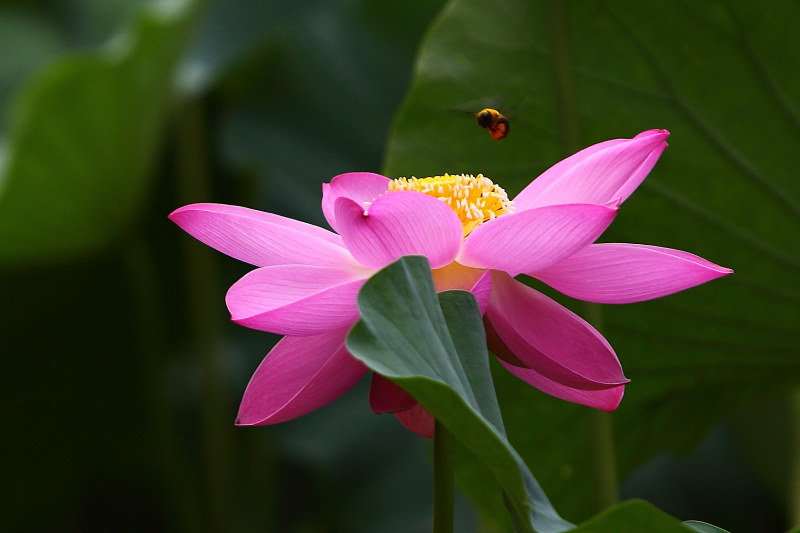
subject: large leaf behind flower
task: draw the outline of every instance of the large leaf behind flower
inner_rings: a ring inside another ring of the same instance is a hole
[[[512,504],[520,514],[526,531],[545,533],[564,531],[572,526],[559,517],[522,460],[506,440],[489,369],[482,320],[474,296],[464,291],[445,291],[437,298],[428,261],[418,255],[400,259],[372,277],[359,292],[358,303],[362,318],[348,335],[347,346],[351,353],[373,370],[392,379],[408,391],[454,434],[456,440],[468,448],[489,466],[508,495]]]
[[[169,103],[175,67],[188,37],[201,1],[173,1],[161,3],[141,13],[133,30],[114,40],[103,51],[64,58],[52,64],[21,91],[11,116],[6,144],[0,152],[0,263],[30,262],[79,254],[105,244],[130,224],[140,208],[149,184]]]
[[[385,170],[390,177],[461,172],[486,174],[514,195],[571,147],[559,138],[579,136],[581,147],[610,138],[630,137],[647,128],[670,129],[670,145],[650,177],[622,207],[619,217],[602,240],[654,244],[687,250],[734,269],[736,274],[675,296],[640,304],[603,307],[605,331],[632,382],[615,418],[621,470],[626,472],[660,449],[685,450],[734,403],[797,382],[800,371],[800,289],[800,184],[795,157],[800,149],[800,77],[798,73],[800,4],[786,0],[760,4],[737,1],[698,3],[668,2],[568,2],[572,57],[553,53],[551,31],[559,26],[544,2],[455,0],[446,7],[423,43],[412,88],[397,118],[388,148]],[[500,370],[495,376],[510,438],[565,516],[576,521],[591,514],[590,450],[584,409],[545,397]],[[512,118],[509,138],[496,143],[467,115],[452,111],[471,101],[475,107],[501,93]],[[479,497],[487,477],[462,470],[467,490]],[[554,56],[574,77],[574,93],[554,76]],[[570,108],[578,111],[577,127],[569,126]]]

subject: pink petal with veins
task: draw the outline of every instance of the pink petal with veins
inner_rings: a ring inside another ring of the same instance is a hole
[[[168,217],[188,233],[204,243],[236,259],[258,266],[267,266],[287,264],[303,264],[326,266],[357,265],[343,244],[341,237],[322,228],[276,215],[241,207],[218,204],[193,204],[177,209]]]
[[[622,243],[618,244],[592,244],[548,268],[529,274],[563,293],[574,298],[593,302],[617,304],[639,302],[672,294],[731,273],[731,269],[722,267],[687,252],[654,246]]]
[[[371,202],[376,198],[387,191],[390,179],[378,174],[363,172],[354,172],[339,175],[333,178],[329,184],[323,184],[323,193],[322,208],[324,216],[334,230],[340,233],[339,226],[336,220],[335,207],[336,200],[340,197],[349,198],[362,206],[366,202]]]
[[[487,222],[477,227],[466,239],[457,260],[461,264],[478,268],[490,268],[516,274],[544,269],[571,255],[598,238],[613,220],[617,211],[615,207],[587,204],[572,204],[542,207],[503,216]]]
[[[492,300],[485,316],[488,320],[487,335],[491,350],[499,357],[509,363],[530,368],[550,380],[571,388],[586,390],[601,390],[627,383],[620,364],[612,348],[599,332],[581,318],[551,299],[501,272],[494,272]],[[504,356],[504,349],[510,351],[516,359]]]
[[[534,370],[515,366],[501,360],[499,362],[511,373],[522,380],[545,393],[560,399],[610,412],[614,411],[620,403],[624,393],[624,385],[601,390],[583,390],[571,388],[546,378]]]
[[[665,130],[650,130],[637,135],[634,139],[607,141],[588,148],[559,163],[544,173],[521,192],[513,201],[517,212],[537,207],[552,205],[582,203],[590,203],[602,205],[617,201],[624,201],[648,174],[667,145],[665,140],[670,133]]]
[[[336,218],[339,230],[348,249],[361,264],[371,268],[381,268],[405,255],[422,255],[428,258],[431,268],[441,268],[454,260],[462,240],[463,230],[457,215],[442,201],[421,193],[409,191],[394,191],[380,196],[367,208],[363,205],[345,197],[338,198],[335,205]]]
[[[226,296],[226,302],[233,321],[250,328],[286,335],[313,335],[351,325],[358,319],[356,297],[368,274],[328,268],[300,265],[262,267],[245,275],[230,288]]]
[[[514,199],[514,204],[517,209],[527,209],[529,204],[562,177],[564,173],[588,157],[596,153],[622,143],[628,142],[630,139],[614,139],[605,141],[595,144],[583,149],[568,157],[556,163],[537,177],[522,190]]]
[[[347,332],[347,328],[312,336],[300,337],[285,336],[267,355],[253,375],[246,389],[240,406],[236,424],[242,426],[275,424],[295,418],[315,410],[331,402],[349,390],[367,371],[366,367],[348,353],[343,344]]]
[[[492,278],[490,270],[486,270],[470,290],[475,295],[481,314],[484,314],[488,308],[490,301],[492,289]]]

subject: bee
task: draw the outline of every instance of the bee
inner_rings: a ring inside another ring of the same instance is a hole
[[[503,109],[504,94],[500,93],[490,97],[466,102],[452,109],[454,111],[474,116],[477,121],[478,125],[487,130],[492,138],[499,141],[507,137],[509,133],[510,129],[509,117],[517,116],[513,111],[503,114],[497,109]]]
[[[492,138],[499,141],[507,137],[510,129],[509,119],[496,110],[491,108],[486,108],[476,113],[475,116],[478,124],[489,132]]]

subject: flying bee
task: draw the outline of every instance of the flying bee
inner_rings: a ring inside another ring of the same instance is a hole
[[[513,111],[503,114],[497,109],[502,109],[505,95],[501,93],[487,98],[483,98],[464,103],[451,110],[461,113],[465,113],[474,116],[477,121],[478,125],[487,130],[492,138],[499,141],[507,137],[509,133],[510,129],[509,117],[512,117]]]
[[[478,124],[488,131],[492,138],[499,141],[507,137],[510,129],[509,119],[496,110],[491,108],[486,108],[475,114]]]

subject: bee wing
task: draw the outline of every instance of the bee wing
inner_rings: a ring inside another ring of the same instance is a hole
[[[497,109],[501,108],[505,99],[504,93],[498,93],[498,94],[469,101],[458,105],[450,109],[453,111],[472,114],[473,115],[485,108]]]
[[[511,107],[503,111],[503,114],[509,119],[515,119],[519,117],[525,110],[525,104],[528,102],[532,95],[532,93],[527,93],[522,99],[517,102]]]

